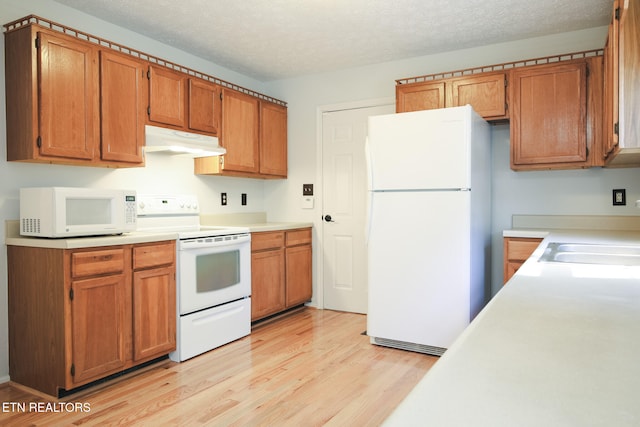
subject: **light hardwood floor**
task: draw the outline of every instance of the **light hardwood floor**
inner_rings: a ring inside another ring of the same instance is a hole
[[[371,345],[367,336],[361,334],[366,329],[366,317],[362,315],[306,308],[254,327],[251,335],[182,363],[163,361],[144,371],[56,401],[27,391],[10,383],[0,385],[0,400],[3,406],[0,415],[0,425],[146,425],[283,426],[377,426],[383,421],[436,361],[437,357]],[[53,407],[40,406],[39,410],[57,410],[62,412],[29,412],[31,402],[53,402]],[[72,403],[83,405],[88,412],[76,411],[66,412]],[[19,403],[24,403],[25,412],[20,412]]]

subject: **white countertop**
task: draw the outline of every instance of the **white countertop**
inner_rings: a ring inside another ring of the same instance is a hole
[[[282,221],[276,222],[267,220],[267,215],[263,212],[250,212],[250,213],[216,214],[200,215],[200,224],[212,226],[239,226],[248,227],[251,232],[277,231],[313,227],[313,222],[301,222],[297,221],[287,222]]]
[[[17,220],[7,221],[5,227],[5,245],[37,247],[59,249],[75,249],[93,247],[134,244],[159,241],[174,240],[178,238],[178,234],[174,232],[132,232],[109,236],[97,236],[70,238],[59,238],[55,239],[32,237],[27,237],[19,235],[19,224]],[[258,222],[254,223],[236,223],[232,225],[240,225],[249,228],[250,232],[255,232],[288,230],[300,228],[312,227],[313,223],[301,222]],[[209,225],[221,225],[219,224],[206,224]]]
[[[568,232],[551,231],[538,248],[514,276],[492,300],[386,421],[387,426],[562,426],[640,426],[640,278],[640,267],[586,265],[537,262],[549,241],[572,242],[640,244],[640,231],[587,231],[573,230]]]
[[[59,249],[75,249],[93,247],[111,246],[173,240],[177,239],[177,233],[151,233],[131,232],[120,235],[104,236],[95,236],[71,238],[54,238],[56,239],[34,237],[16,236],[7,236],[5,239],[5,244],[11,246],[22,246],[46,248]]]

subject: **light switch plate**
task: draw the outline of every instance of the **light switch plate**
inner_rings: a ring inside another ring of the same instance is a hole
[[[313,196],[313,184],[303,184],[303,196]]]
[[[301,203],[301,207],[304,209],[313,209],[314,205],[314,197],[312,196],[303,196],[302,199]]]

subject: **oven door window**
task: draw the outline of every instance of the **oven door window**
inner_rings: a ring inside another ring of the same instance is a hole
[[[224,289],[235,285],[240,282],[240,250],[233,250],[233,251],[205,254],[196,256],[196,293],[206,293]]]

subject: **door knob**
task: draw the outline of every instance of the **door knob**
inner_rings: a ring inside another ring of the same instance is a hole
[[[327,222],[334,222],[336,221],[333,221],[331,215],[325,215],[323,219]]]

